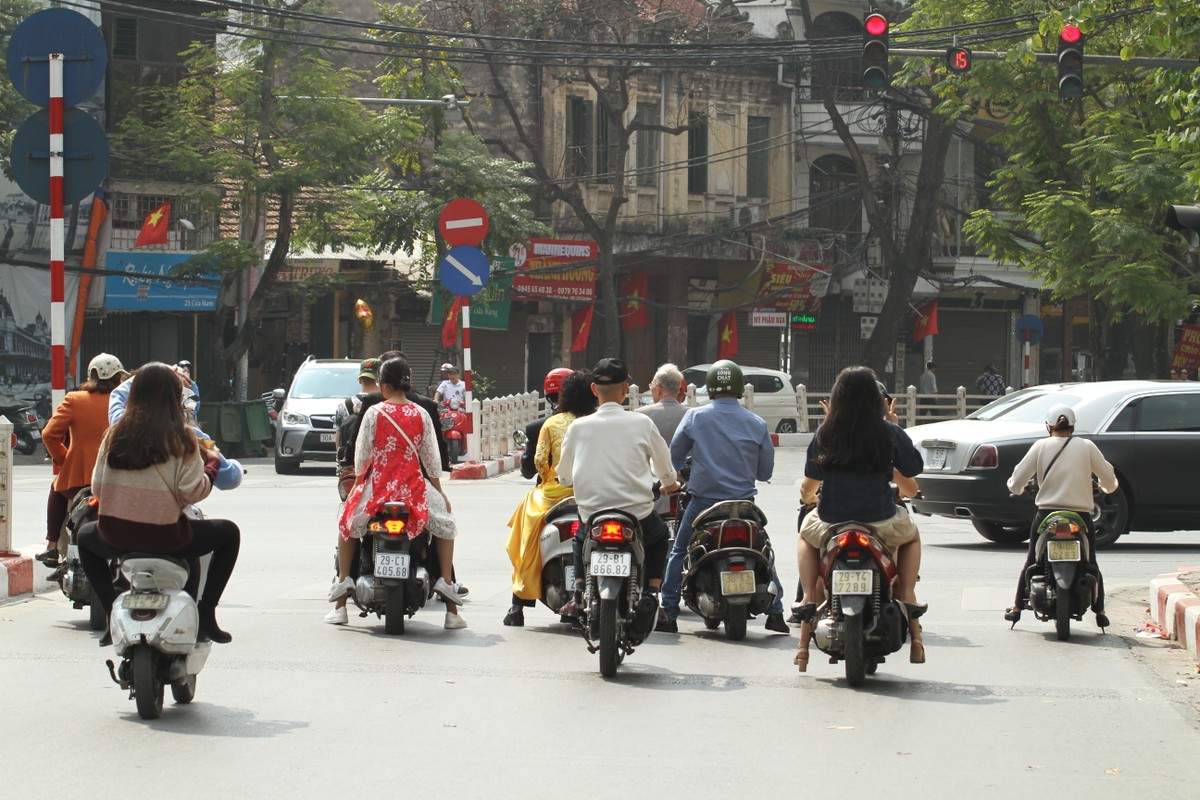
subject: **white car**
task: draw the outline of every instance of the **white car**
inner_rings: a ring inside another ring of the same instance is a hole
[[[745,384],[751,385],[754,391],[754,403],[752,411],[766,421],[769,430],[776,433],[796,433],[800,417],[795,390],[787,373],[777,370],[764,368],[741,366]],[[686,383],[695,386],[697,404],[703,404],[709,401],[706,385],[706,376],[711,364],[700,364],[682,370]]]

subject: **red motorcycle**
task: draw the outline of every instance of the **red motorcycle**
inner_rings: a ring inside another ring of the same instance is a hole
[[[456,463],[459,457],[466,452],[466,436],[470,430],[471,418],[458,399],[441,400],[439,413],[441,428],[447,445],[450,464]]]

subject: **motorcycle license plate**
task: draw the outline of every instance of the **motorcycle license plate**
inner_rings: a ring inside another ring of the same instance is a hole
[[[319,436],[319,441],[322,443],[333,443],[335,440],[335,434],[331,433],[320,433]]]
[[[410,564],[410,553],[392,553],[380,551],[375,553],[374,572],[375,577],[405,579],[409,578]]]
[[[723,596],[753,594],[755,590],[755,576],[753,571],[749,570],[741,571],[726,571],[720,573],[721,585]]]
[[[574,588],[575,584],[574,565],[564,565],[564,586],[569,590]]]
[[[141,610],[160,610],[166,608],[169,599],[167,595],[154,593],[148,593],[146,594],[127,594],[122,601],[122,607],[126,609]]]
[[[870,595],[872,590],[872,570],[835,570],[832,574],[832,593],[836,595]]]
[[[592,575],[604,577],[628,577],[631,572],[632,557],[630,553],[624,552],[592,552],[590,563],[590,571]]]
[[[1049,540],[1047,543],[1047,559],[1052,562],[1061,561],[1077,561],[1081,560],[1081,553],[1080,542],[1077,540]]]

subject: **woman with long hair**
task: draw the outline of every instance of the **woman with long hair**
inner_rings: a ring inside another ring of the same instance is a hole
[[[78,389],[67,394],[43,429],[42,438],[47,452],[58,471],[53,481],[47,505],[47,549],[35,558],[49,566],[56,566],[60,556],[66,552],[66,543],[60,536],[70,503],[79,491],[90,484],[102,438],[109,425],[108,416],[109,395],[128,375],[118,358],[106,353],[99,353],[88,365],[88,378]]]
[[[539,536],[545,514],[558,502],[573,495],[573,488],[559,484],[556,467],[560,459],[562,443],[572,422],[595,411],[598,400],[591,390],[592,374],[588,369],[571,372],[563,381],[559,395],[558,412],[548,418],[541,428],[535,450],[534,463],[541,481],[530,490],[513,513],[508,523],[510,530],[506,550],[514,569],[512,580],[513,587],[512,604],[503,621],[505,626],[524,626],[523,608],[533,606],[541,596],[541,562]]]
[[[220,462],[210,443],[203,447],[186,419],[181,402],[182,384],[174,368],[154,361],[141,367],[131,383],[123,417],[107,431],[101,443],[90,486],[99,503],[97,521],[82,526],[78,538],[80,561],[106,614],[117,597],[106,561],[131,551],[171,555],[194,563],[201,556],[212,553],[203,594],[198,600],[200,633],[215,643],[227,643],[233,638],[216,624],[215,610],[235,566],[240,546],[240,531],[232,521],[216,519],[190,520],[183,509],[209,496]],[[100,645],[111,644],[111,636],[107,631]],[[193,574],[189,587],[197,581]]]
[[[389,501],[403,501],[409,509],[408,535],[413,538],[428,529],[434,538],[441,576],[433,588],[444,599],[447,609],[444,622],[445,629],[463,629],[468,624],[457,612],[462,600],[453,584],[453,554],[456,529],[450,502],[440,485],[441,466],[432,419],[426,411],[407,397],[411,387],[411,370],[405,358],[392,358],[381,364],[378,383],[384,400],[368,408],[362,415],[355,451],[355,481],[339,516],[338,577],[327,598],[332,604],[348,596],[355,586],[350,575],[357,539],[365,535],[369,519]]]
[[[801,491],[801,503],[817,507],[803,518],[798,543],[798,562],[803,598],[795,614],[802,621],[800,643],[793,663],[806,672],[812,620],[816,609],[820,548],[832,526],[852,520],[872,525],[879,539],[896,555],[898,573],[897,598],[908,605],[912,622],[926,609],[916,604],[915,589],[920,563],[920,535],[905,506],[896,504],[890,482],[894,480],[902,496],[911,497],[918,492],[915,476],[923,470],[923,459],[903,430],[884,415],[892,416],[874,372],[869,367],[857,366],[843,369],[834,383],[825,419],[809,445]],[[924,652],[918,623],[911,627],[910,661],[924,663]]]

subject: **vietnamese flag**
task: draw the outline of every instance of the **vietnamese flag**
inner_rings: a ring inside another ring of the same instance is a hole
[[[718,324],[718,340],[717,355],[718,359],[732,359],[738,354],[738,335],[736,311],[730,311],[720,317]]]
[[[571,327],[572,335],[570,352],[580,352],[586,350],[594,313],[594,305],[579,308],[571,314]]]
[[[168,244],[168,239],[170,212],[170,204],[169,200],[145,216],[143,226],[135,242],[135,247],[156,244]]]
[[[463,302],[466,299],[462,296],[456,296],[454,300],[448,309],[442,330],[442,344],[444,348],[449,348],[454,347],[457,342],[458,334],[459,317]]]
[[[929,336],[938,334],[938,312],[937,302],[935,298],[919,311],[919,315],[914,324],[912,339],[914,345]]]
[[[649,309],[645,302],[648,296],[648,273],[641,272],[622,276],[619,283],[619,293],[624,298],[620,314],[622,331],[643,327],[649,324]]]

